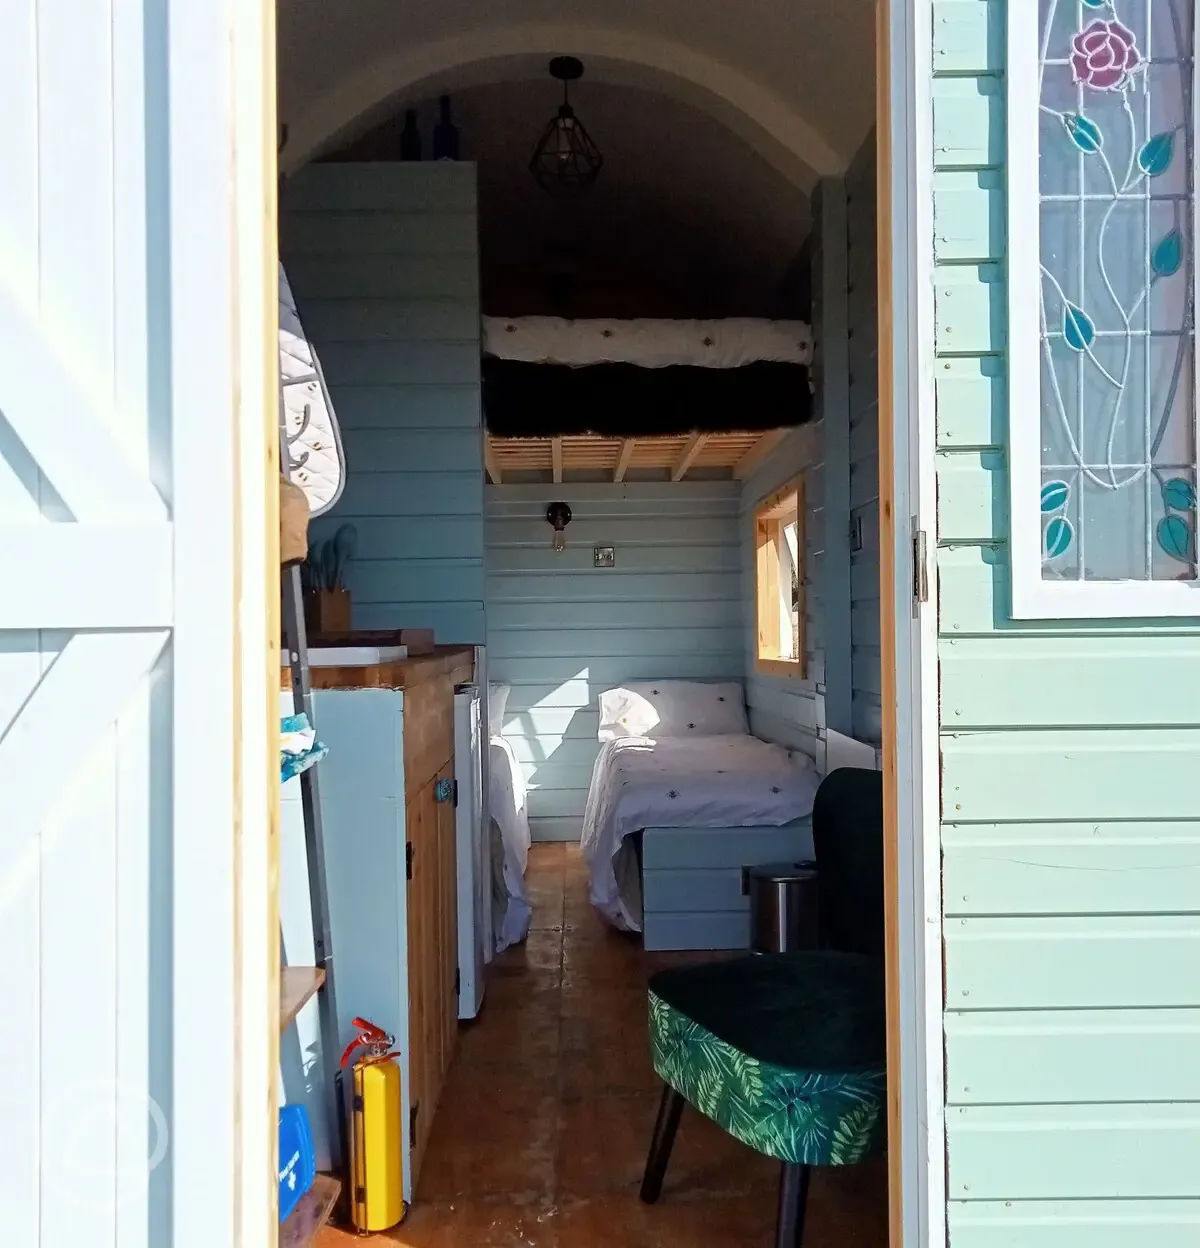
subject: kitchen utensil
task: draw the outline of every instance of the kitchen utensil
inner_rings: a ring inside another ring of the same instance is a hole
[[[334,552],[334,588],[344,588],[346,573],[355,553],[357,542],[357,531],[354,525],[344,524],[335,533],[333,542]]]
[[[309,563],[311,588],[313,592],[318,592],[328,587],[326,568],[328,541],[316,541],[310,547]]]

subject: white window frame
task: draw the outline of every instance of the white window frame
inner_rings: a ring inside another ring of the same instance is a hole
[[[1007,115],[1008,365],[1011,615],[1016,619],[1178,618],[1200,616],[1200,581],[1102,581],[1078,582],[1047,580],[1042,577],[1041,454],[1040,220],[1039,164],[1029,154],[1039,152],[1039,45],[1041,34],[1038,0],[1009,0],[1007,46]],[[1200,83],[1193,60],[1193,127],[1200,116]],[[1200,216],[1194,194],[1192,206],[1193,249],[1200,240]],[[1200,264],[1193,262],[1193,297],[1196,301]],[[1193,31],[1200,29],[1200,4],[1196,1]],[[1193,358],[1193,380],[1200,376],[1200,359]]]

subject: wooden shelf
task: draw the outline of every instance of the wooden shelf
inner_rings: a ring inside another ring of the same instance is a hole
[[[290,966],[281,970],[280,1015],[280,1030],[285,1030],[292,1025],[303,1007],[317,992],[325,981],[325,971],[316,967]]]
[[[341,1186],[339,1181],[327,1175],[318,1174],[313,1185],[280,1228],[279,1248],[309,1248],[328,1221],[339,1197]]]

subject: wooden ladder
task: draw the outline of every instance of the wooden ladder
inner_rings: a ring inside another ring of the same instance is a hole
[[[280,1031],[293,1025],[304,1006],[316,995],[318,1002],[322,1068],[331,1168],[337,1174],[346,1156],[346,1123],[341,1072],[338,1063],[341,1052],[334,977],[334,965],[329,910],[318,762],[309,766],[299,774],[314,952],[314,966],[287,966],[281,971]],[[292,562],[281,569],[283,643],[290,668],[293,714],[305,716],[313,732],[316,728],[300,562]],[[280,1248],[300,1248],[311,1243],[334,1211],[342,1185],[330,1175],[318,1174],[313,1186],[280,1229]],[[282,385],[280,405],[282,465],[289,465]]]

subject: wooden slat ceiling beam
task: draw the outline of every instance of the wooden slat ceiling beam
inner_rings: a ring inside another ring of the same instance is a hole
[[[701,433],[696,433],[691,436],[684,445],[679,457],[673,466],[671,472],[671,479],[673,481],[681,481],[708,440],[708,435]]]
[[[726,475],[739,479],[749,475],[780,443],[789,430],[776,430],[761,434],[753,432],[702,433],[618,439],[593,436],[571,436],[537,439],[505,439],[486,436],[485,461],[488,478],[495,484],[512,481],[515,473],[541,473],[544,480],[562,483],[570,473],[609,474],[616,484],[627,480],[630,473],[644,471],[665,472],[671,481],[687,480],[689,474],[699,470]]]

